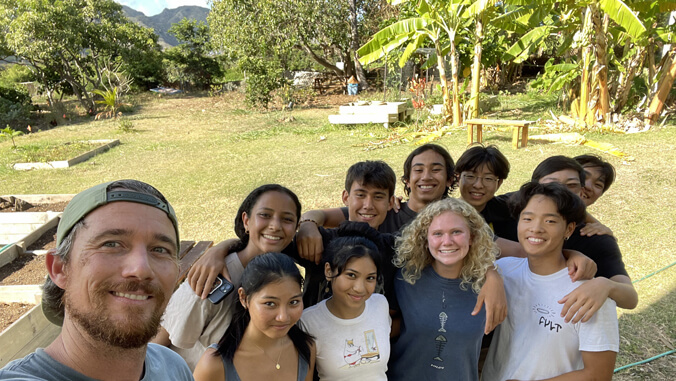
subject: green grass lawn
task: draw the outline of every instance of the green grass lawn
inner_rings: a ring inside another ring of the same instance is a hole
[[[415,146],[411,143],[398,144],[384,149],[365,151],[360,145],[386,137],[389,133],[380,125],[346,127],[328,125],[327,115],[337,112],[337,107],[302,108],[287,112],[258,112],[245,109],[239,94],[215,98],[183,96],[158,98],[144,97],[136,101],[135,111],[125,117],[133,122],[134,132],[121,133],[115,120],[73,122],[48,131],[16,138],[17,146],[97,139],[120,139],[121,145],[72,168],[57,170],[15,171],[11,169],[13,154],[11,140],[0,141],[0,194],[76,193],[97,183],[122,178],[134,178],[153,184],[164,193],[174,206],[179,217],[181,234],[184,239],[217,241],[234,237],[233,224],[234,215],[243,198],[256,186],[266,183],[280,183],[296,191],[305,209],[339,206],[346,168],[356,161],[381,159],[390,164],[400,177],[404,159]],[[589,211],[615,231],[630,277],[637,279],[676,261],[673,239],[676,228],[676,176],[671,172],[676,162],[676,126],[669,125],[640,134],[587,134],[588,139],[612,144],[635,159],[630,162],[596,150],[617,168],[617,182]],[[636,284],[640,299],[639,307],[632,311],[619,310],[621,350],[616,364],[620,367],[676,348],[676,270],[675,266]],[[529,178],[533,168],[546,157],[558,154],[573,156],[594,151],[588,147],[532,142],[524,149],[512,150],[510,132],[488,131],[483,135],[485,143],[497,145],[511,161],[512,172],[499,191],[514,191]],[[617,373],[615,380],[670,379],[676,372],[676,356],[673,355]],[[556,103],[544,95],[541,101],[526,101],[518,95],[502,101],[500,115],[505,118],[522,119],[543,114]],[[457,128],[437,141],[457,159],[466,147],[466,131]],[[398,183],[397,194],[404,195]],[[291,115],[295,120],[286,122]]]

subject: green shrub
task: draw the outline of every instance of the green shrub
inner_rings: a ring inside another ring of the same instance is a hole
[[[134,131],[134,127],[133,123],[130,119],[123,117],[122,117],[118,119],[118,130],[121,132],[125,133],[129,133]]]
[[[0,125],[11,125],[15,127],[22,126],[27,121],[30,116],[30,112],[32,108],[31,98],[25,90],[0,86]]]

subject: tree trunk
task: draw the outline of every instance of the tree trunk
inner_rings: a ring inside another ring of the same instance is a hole
[[[481,59],[483,35],[483,18],[482,14],[477,16],[476,21],[474,53],[474,57],[472,71],[472,76],[471,99],[468,115],[470,118],[474,118],[478,117],[479,109],[479,96],[481,81]]]
[[[589,38],[592,32],[591,12],[590,8],[587,8],[584,21],[583,30],[585,44],[582,50],[582,71],[579,104],[579,116],[581,120],[585,120],[588,112],[588,103],[590,96],[590,77],[589,68],[591,57],[591,44]]]
[[[599,93],[598,106],[598,111],[605,122],[608,122],[610,107],[610,103],[608,86],[607,51],[607,39],[606,35],[609,20],[609,16],[605,13],[601,22],[600,13],[597,7],[593,6],[594,12],[593,19],[596,38],[595,37],[596,44],[595,48],[596,60],[596,73],[598,81],[598,89]]]
[[[453,126],[459,126],[461,122],[461,118],[460,103],[459,99],[460,95],[459,93],[458,72],[459,61],[454,42],[450,41],[450,50],[449,54],[451,59],[452,87],[452,105],[449,110],[448,107],[451,105],[450,100],[445,100],[445,104],[447,108],[448,115],[448,111],[452,112],[453,118]],[[440,79],[444,78],[445,82],[445,68],[443,76],[440,70]],[[439,61],[443,62],[443,58]]]
[[[651,101],[650,105],[645,114],[644,122],[651,125],[656,123],[661,113],[667,98],[676,78],[676,47],[672,47],[662,67],[660,79],[657,87],[657,91]]]
[[[613,111],[616,113],[620,113],[627,103],[633,80],[638,69],[642,67],[646,51],[645,47],[636,46],[636,51],[627,64],[626,71],[615,94],[616,103]]]
[[[351,31],[350,36],[350,48],[353,52],[354,66],[357,78],[362,89],[363,90],[368,88],[368,83],[366,80],[365,74],[363,68],[361,64],[358,60],[358,56],[357,51],[359,47],[358,18],[357,20],[357,0],[350,0],[349,5],[350,16],[349,18]],[[387,65],[387,61],[385,64]]]

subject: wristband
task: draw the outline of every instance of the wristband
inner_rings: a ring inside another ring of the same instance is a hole
[[[301,219],[303,220],[299,221],[299,225],[303,223],[304,222],[311,222],[315,224],[316,226],[320,226],[319,225],[315,220],[306,218],[307,219]]]

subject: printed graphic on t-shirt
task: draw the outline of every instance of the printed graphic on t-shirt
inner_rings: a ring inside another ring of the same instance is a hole
[[[443,359],[441,358],[441,354],[444,348],[447,343],[447,339],[444,334],[440,334],[435,337],[436,355],[433,359],[432,367],[439,369],[444,369],[444,366],[440,364],[436,364],[435,362],[443,362]],[[440,327],[437,332],[446,333],[445,326],[448,316],[443,310],[439,315],[439,319]],[[445,298],[443,295],[442,297],[444,300]]]
[[[352,339],[346,339],[343,355],[346,365],[340,368],[349,367],[353,367],[370,363],[379,362],[380,358],[380,354],[374,330],[369,330],[364,332],[364,339],[362,342],[359,337],[358,340]]]
[[[547,330],[554,333],[558,333],[563,327],[562,325],[555,322],[555,320],[560,320],[560,317],[557,317],[555,310],[547,305],[540,303],[536,303],[532,308],[533,312],[537,317],[538,326]]]

